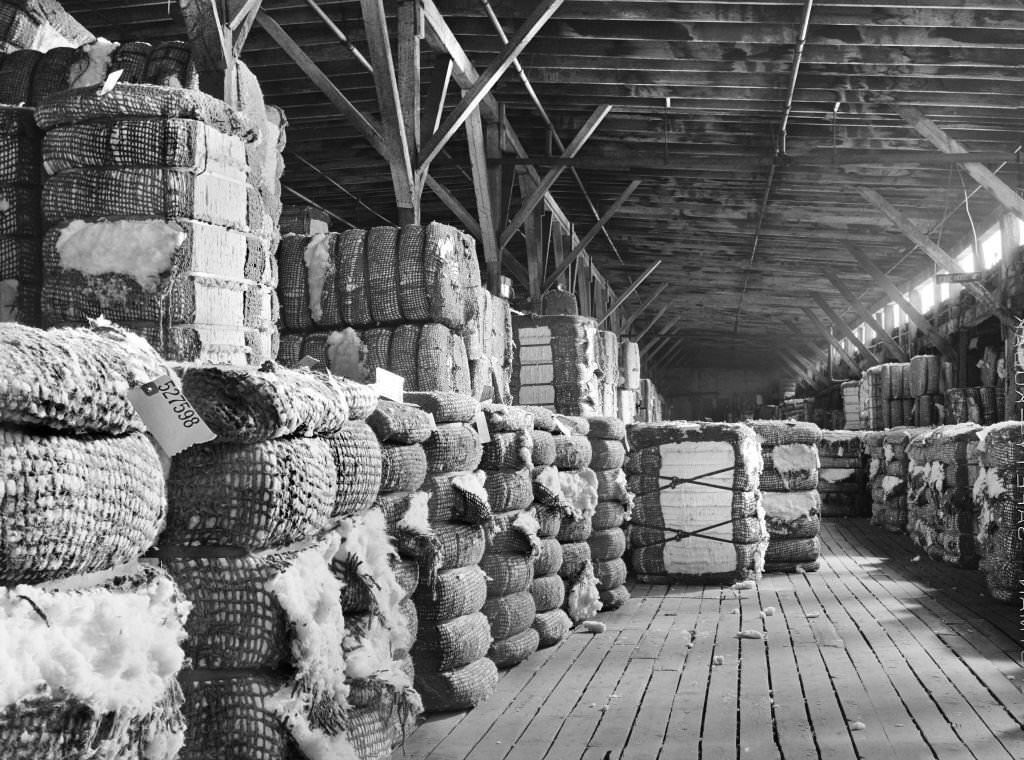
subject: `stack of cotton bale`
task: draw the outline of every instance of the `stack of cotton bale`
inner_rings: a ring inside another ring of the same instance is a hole
[[[976,520],[976,542],[981,559],[980,567],[985,576],[990,595],[1001,601],[1019,604],[1020,580],[1024,577],[1024,537],[1020,528],[1020,506],[1024,501],[1024,485],[1019,474],[1020,451],[1024,443],[1024,430],[1019,421],[1007,421],[982,429],[979,433],[978,449],[980,468],[973,491],[974,500],[978,508]]]
[[[908,502],[908,531],[912,540],[934,558],[960,567],[975,567],[979,557],[975,545],[975,506],[972,493],[979,469],[978,444],[982,427],[968,422],[955,425],[941,426],[915,435],[907,448],[913,475]]]
[[[177,754],[185,737],[181,690],[175,678],[186,659],[182,647],[189,608],[175,584],[163,570],[137,560],[153,546],[165,518],[167,503],[161,458],[128,399],[129,388],[163,374],[161,358],[136,336],[115,330],[68,329],[48,332],[17,324],[0,324],[0,468],[5,482],[0,494],[0,658],[4,664],[0,695],[0,725],[4,758],[31,758],[144,757],[171,759]]]
[[[626,466],[629,490],[635,498],[629,532],[630,562],[638,580],[643,583],[706,582],[732,582],[761,576],[768,539],[759,487],[763,461],[755,433],[748,425],[675,421],[649,424],[639,423],[628,428],[630,451]]]
[[[853,431],[843,430],[824,430],[818,448],[820,466],[818,488],[821,499],[821,513],[823,517],[848,517],[867,516],[870,512],[867,478],[867,464],[861,435]]]
[[[284,332],[281,341],[281,363],[295,364],[308,355],[346,376],[371,373],[379,366],[405,378],[405,390],[471,393],[472,383],[465,333],[471,324],[478,331],[480,273],[473,238],[451,227],[435,223],[424,226],[385,227],[312,235],[285,235],[278,249],[280,299]]]
[[[614,332],[598,329],[595,356],[597,367],[597,396],[596,415],[614,417],[618,415],[618,397],[620,370],[619,338]]]
[[[626,425],[615,417],[592,417],[587,419],[590,426],[589,435],[592,451],[590,466],[598,480],[599,500],[592,518],[592,533],[588,539],[603,612],[620,608],[631,596],[625,585],[628,567],[623,559],[627,544],[623,524],[628,519],[632,506],[631,497],[625,489],[619,488],[625,481],[624,465],[627,451],[625,447]],[[602,494],[610,498],[600,500]]]
[[[942,423],[939,406],[944,406],[944,394],[947,388],[946,370],[951,370],[951,365],[942,362],[939,356],[931,355],[918,355],[911,358],[909,370],[910,392],[915,400],[914,417],[908,424],[918,427],[925,427]]]
[[[843,427],[848,430],[864,430],[864,424],[861,418],[860,395],[860,383],[854,379],[841,384],[841,395],[843,415]]]
[[[562,547],[563,560],[559,572],[565,584],[566,596],[564,607],[573,624],[578,624],[591,617],[601,609],[600,595],[589,542],[593,530],[592,523],[598,501],[598,475],[589,467],[594,452],[589,438],[590,425],[588,420],[580,416],[557,415],[556,421],[560,434],[553,437],[556,451],[555,466],[558,470],[559,483],[567,511],[562,517],[558,537]]]
[[[488,655],[500,669],[515,666],[535,652],[539,645],[539,634],[532,626],[538,611],[531,590],[534,577],[534,562],[542,547],[538,533],[540,526],[535,514],[530,509],[533,502],[533,415],[523,408],[489,403],[483,406],[488,439],[483,445],[482,469],[486,474],[485,485],[495,519],[495,530],[481,563],[481,568],[487,576],[487,600],[482,610],[490,624],[493,642]]]
[[[619,368],[618,413],[621,420],[628,425],[633,423],[637,405],[637,396],[640,389],[641,373],[641,365],[639,349],[639,344],[624,337],[620,339]]]
[[[588,317],[561,316],[518,316],[513,321],[515,343],[517,347],[512,382],[512,392],[517,404],[541,406],[561,414],[574,415],[594,414],[600,402],[597,350],[598,336],[596,321]]]
[[[810,422],[754,420],[751,424],[761,446],[764,465],[760,480],[763,509],[770,539],[765,558],[765,572],[816,571],[819,566],[820,543],[818,539],[821,517],[821,500],[818,489],[820,463],[817,447],[823,435],[819,427]]]
[[[438,540],[441,562],[436,578],[422,577],[414,598],[419,620],[418,638],[413,649],[416,684],[426,712],[440,712],[470,708],[491,696],[499,673],[493,661],[487,657],[492,641],[490,623],[482,611],[487,598],[487,577],[480,565],[485,553],[487,536],[494,532],[494,518],[479,466],[483,454],[480,428],[474,423],[479,407],[475,398],[458,394],[410,394],[436,422],[436,426],[426,442],[427,476],[422,489],[428,494],[428,521]],[[430,398],[440,398],[443,403],[429,403]]]
[[[878,436],[873,435],[865,439],[871,459],[869,477],[873,506],[873,521],[892,532],[906,532],[908,523],[909,492],[920,484],[923,470],[911,466],[909,455],[910,441],[926,429],[904,427],[881,432]]]

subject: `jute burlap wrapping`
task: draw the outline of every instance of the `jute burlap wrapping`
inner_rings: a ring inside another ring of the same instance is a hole
[[[163,696],[149,713],[133,716],[116,712],[98,713],[88,705],[72,697],[60,698],[31,698],[0,710],[0,755],[7,760],[38,760],[42,758],[60,758],[64,760],[89,760],[96,757],[96,747],[103,747],[103,758],[138,758],[151,757],[150,752],[157,751],[163,742],[172,742],[185,731],[182,713],[183,694],[176,681],[171,679]]]
[[[584,436],[590,436],[590,418],[585,416],[576,415],[568,413],[560,413],[555,415],[557,423],[561,423],[563,428],[568,428],[570,434]]]
[[[327,374],[305,370],[293,370],[270,364],[260,369],[219,365],[187,366],[182,376],[182,389],[199,414],[220,440],[225,442],[252,443],[291,436],[331,436],[341,432],[350,415],[346,382]]]
[[[487,492],[491,509],[494,514],[523,510],[530,506],[534,498],[534,485],[530,469],[525,468],[513,471],[500,471],[488,472],[484,485]]]
[[[600,439],[612,441],[623,441],[626,437],[626,427],[625,423],[615,417],[601,416],[587,417],[590,429],[588,435],[593,439]]]
[[[292,565],[301,552],[283,551],[237,557],[193,558],[167,556],[162,563],[172,575],[193,607],[186,625],[188,637],[183,646],[194,667],[202,669],[239,669],[248,668],[274,670],[290,662],[293,635],[285,611],[267,585]]]
[[[351,229],[341,232],[335,248],[338,276],[337,282],[343,324],[355,327],[373,327],[370,310],[367,265],[367,256],[365,246],[366,234],[364,230]]]
[[[519,633],[492,644],[487,656],[493,661],[498,668],[503,669],[514,667],[529,658],[539,647],[539,633],[531,627],[527,628]]]
[[[620,501],[601,501],[596,505],[595,513],[592,518],[592,526],[593,530],[603,530],[621,527],[625,521],[626,515],[626,507],[624,503]]]
[[[326,439],[332,451],[337,481],[337,497],[331,517],[343,517],[361,514],[370,509],[380,489],[382,464],[379,445],[373,432],[366,423],[359,421],[348,421],[338,434]]]
[[[104,570],[139,557],[155,542],[167,510],[161,463],[155,448],[145,436],[137,432],[123,437],[76,437],[49,434],[34,428],[0,427],[0,467],[7,487],[0,493],[0,512],[3,516],[3,528],[0,532],[0,584],[32,583]]]
[[[533,468],[532,454],[533,444],[532,434],[526,430],[513,433],[490,433],[491,440],[483,445],[480,467],[488,471],[499,470],[517,470],[524,467]]]
[[[451,671],[440,673],[426,673],[416,669],[415,688],[423,697],[424,713],[436,713],[470,709],[483,702],[493,694],[498,681],[499,674],[496,666],[492,660],[483,657],[467,666]]]
[[[366,232],[367,289],[372,322],[379,325],[396,324],[403,322],[403,316],[400,308],[398,252],[399,228],[381,226],[372,228]]]
[[[625,461],[626,453],[623,443],[617,440],[602,439],[591,436],[590,440],[592,449],[592,454],[589,466],[596,471],[621,469]]]
[[[595,563],[619,559],[624,553],[626,549],[626,539],[625,534],[621,528],[613,528],[604,530],[593,531],[587,539],[591,549],[591,556]]]
[[[567,638],[573,626],[572,622],[566,612],[562,609],[556,609],[548,612],[540,613],[534,618],[533,628],[538,631],[540,639],[539,648],[545,648],[556,645]]]
[[[371,612],[375,610],[377,604],[374,595],[376,588],[376,581],[365,572],[365,567],[355,563],[332,560],[331,565],[332,573],[343,583],[341,599],[343,612],[347,615]],[[420,573],[419,566],[415,560],[405,560],[392,556],[389,561],[396,580],[408,595],[412,595],[418,585]]]
[[[472,389],[464,341],[443,324],[429,323],[422,326],[417,347],[417,369],[415,389],[459,393],[469,395]]]
[[[428,471],[435,474],[476,470],[480,465],[483,454],[483,450],[479,434],[474,426],[464,423],[444,423],[438,425],[424,444],[428,463]]]
[[[398,445],[386,444],[381,447],[382,459],[381,492],[416,491],[422,486],[427,474],[427,459],[423,447],[419,445]]]
[[[120,120],[88,123],[56,128],[46,133],[42,143],[42,155],[49,175],[70,169],[90,167],[106,167],[141,168],[145,167],[178,168],[199,171],[216,167],[223,171],[232,169],[245,172],[245,150],[240,138],[227,135],[200,121],[188,119],[132,118]]]
[[[534,576],[533,561],[530,556],[522,554],[507,554],[488,550],[480,562],[480,569],[488,576],[487,589],[488,598],[502,597],[511,594],[519,593],[528,590]]]
[[[559,541],[565,544],[580,542],[586,542],[592,533],[592,515],[584,515],[573,520],[570,516],[563,517],[561,527],[557,537]]]
[[[531,510],[538,521],[539,526],[538,531],[538,536],[542,538],[552,537],[556,537],[560,529],[565,507],[558,503],[548,504],[536,502],[531,506]],[[537,484],[535,480],[535,500],[537,497]]]
[[[776,469],[770,451],[765,451],[763,458],[764,464],[760,479],[760,489],[764,492],[798,492],[813,491],[819,487],[819,472],[818,468],[796,472],[789,472],[783,473]]]
[[[625,561],[620,558],[615,558],[608,560],[595,560],[593,564],[599,590],[609,590],[625,584],[627,576],[627,567]]]
[[[142,169],[101,169],[90,168],[64,171],[48,180],[43,188],[42,207],[44,219],[51,224],[78,219],[128,218],[163,219],[188,218],[243,231],[248,229],[245,183],[228,177],[211,173],[195,174],[184,170],[152,168]]]
[[[912,397],[917,397],[939,393],[939,388],[941,373],[941,358],[933,355],[919,355],[911,358],[909,365],[910,389]]]
[[[43,425],[58,430],[70,430],[80,434],[89,433],[119,434],[143,429],[143,423],[126,397],[130,386],[159,377],[166,371],[160,357],[150,346],[133,335],[117,328],[91,329],[80,328],[45,331],[13,323],[5,323],[0,326],[0,354],[4,359],[0,366],[0,421],[9,424]]]
[[[47,97],[67,89],[69,71],[78,56],[78,49],[71,47],[53,47],[46,52],[35,68],[32,79],[32,85],[29,102],[36,104],[43,102]]]
[[[338,236],[283,235],[277,249],[277,257],[279,264],[279,277],[278,292],[281,305],[281,315],[284,328],[291,331],[303,332],[336,327],[342,324],[341,311],[336,286],[340,274],[337,270],[333,255],[328,259],[321,286],[319,302],[317,306],[321,312],[315,321],[311,309],[309,272],[306,261],[306,252],[309,245],[327,246],[328,251],[332,251]]]
[[[293,367],[304,357],[302,352],[304,336],[296,334],[282,334],[280,340],[277,361],[284,366],[289,367]]]
[[[0,280],[19,280],[19,286],[40,282],[42,277],[42,270],[41,247],[38,239],[31,237],[23,237],[0,235]]]
[[[176,40],[156,44],[147,59],[145,79],[149,83],[175,87],[194,88],[198,86],[198,76],[192,63],[191,48],[187,42]]]
[[[557,573],[563,563],[563,551],[561,542],[555,537],[541,538],[539,551],[533,562],[534,578]]]
[[[162,544],[235,546],[255,550],[289,545],[310,536],[325,528],[337,508],[339,497],[339,472],[332,440],[317,438],[289,438],[246,445],[216,443],[192,447],[173,459],[167,484],[168,518]],[[379,484],[380,459],[377,451],[377,480]]]
[[[765,572],[790,572],[800,568],[806,571],[813,571],[819,569],[815,566],[820,554],[820,546],[818,537],[811,538],[772,539],[765,554]]]
[[[539,577],[535,577],[530,587],[530,592],[534,599],[535,606],[538,613],[542,613],[561,608],[565,601],[565,586],[562,579],[556,571]]]
[[[209,124],[225,134],[236,135],[249,141],[254,135],[251,126],[239,112],[233,110],[223,101],[201,91],[141,84],[127,84],[123,82],[109,92],[98,96],[99,87],[85,87],[58,93],[41,103],[36,111],[36,123],[44,130],[91,121],[107,121],[122,118],[194,119]]]
[[[462,234],[456,229],[433,221],[426,227],[422,257],[427,298],[430,305],[430,321],[445,325],[455,330],[461,330],[465,323],[467,312],[467,294],[464,288],[467,275],[463,271],[466,265],[463,248],[464,242]],[[479,274],[475,285],[479,286]]]
[[[119,83],[142,84],[145,80],[146,63],[152,50],[152,46],[149,42],[129,41],[120,44],[113,52],[111,56],[110,70],[114,71],[119,69],[123,71]]]
[[[479,482],[477,474],[470,472],[451,472],[440,474],[428,473],[422,488],[429,494],[429,519],[432,524],[456,522],[469,525],[491,526],[493,518],[489,502],[482,498],[482,494],[474,484]]]
[[[529,591],[527,585],[527,590],[498,597],[491,597],[485,603],[481,611],[489,621],[491,637],[496,641],[500,641],[520,633],[530,627],[537,612],[533,598]]]
[[[480,566],[475,565],[440,571],[433,587],[421,584],[413,596],[419,620],[422,625],[459,618],[479,612],[487,598],[487,578]]]
[[[372,328],[361,332],[359,336],[366,348],[366,355],[363,363],[368,374],[375,373],[377,368],[390,369],[390,350],[392,338],[392,330],[388,328]],[[408,394],[405,394],[404,398],[408,399]]]
[[[399,305],[403,318],[411,322],[425,322],[431,320],[431,304],[427,289],[427,275],[424,267],[423,250],[426,236],[424,227],[418,225],[405,225],[400,228],[397,255],[397,269]]]
[[[289,685],[280,676],[260,675],[238,675],[192,674],[186,670],[180,678],[185,700],[183,710],[186,726],[185,743],[178,760],[206,760],[213,757],[224,757],[225,747],[230,747],[233,757],[255,760],[298,760],[302,757],[285,725],[272,711],[268,704],[269,699]]]
[[[590,440],[585,435],[568,435],[553,436],[556,449],[555,466],[560,470],[578,470],[589,466],[592,458],[592,446]]]
[[[532,560],[540,550],[540,539],[534,536],[530,530],[517,522],[524,513],[521,510],[494,515],[494,531],[489,537],[489,553],[526,556]]]
[[[515,432],[525,431],[532,432],[534,425],[533,415],[523,407],[519,407],[487,402],[481,406],[486,418],[490,433]]]
[[[984,428],[972,421],[959,424],[941,426],[920,433],[912,437],[906,448],[907,457],[914,462],[940,462],[948,465],[965,464],[978,459],[978,439]]]
[[[541,467],[553,465],[556,460],[557,452],[554,437],[550,432],[543,430],[535,429],[532,434],[533,443],[532,456],[532,462],[535,467]]]
[[[420,623],[417,639],[412,650],[417,673],[445,671],[463,667],[486,655],[492,639],[488,618],[481,612],[476,612],[436,623]]]
[[[479,408],[480,404],[476,399],[468,395],[448,392],[421,391],[405,393],[404,400],[408,403],[418,406],[426,412],[432,414],[437,424],[462,423],[472,422]]]
[[[30,102],[32,80],[35,70],[44,55],[36,50],[23,49],[8,52],[0,63],[0,102],[11,104],[26,103]]]
[[[568,580],[572,580],[579,576],[583,569],[591,560],[589,544],[585,541],[569,543],[562,543],[563,555],[563,562],[558,572],[561,578]]]
[[[623,584],[609,589],[603,589],[599,590],[599,597],[602,604],[601,612],[607,612],[617,610],[631,598],[631,594],[627,586]]]
[[[27,185],[0,185],[0,192],[7,203],[0,211],[0,234],[14,236],[26,236],[36,238],[41,237],[43,220],[40,209],[38,188]]]
[[[405,380],[405,389],[419,389],[417,370],[419,345],[421,332],[421,324],[403,324],[394,329],[391,337],[387,367],[392,372],[402,376]]]
[[[822,437],[822,431],[818,426],[812,423],[789,420],[753,420],[749,424],[758,436],[759,444],[763,447],[770,447],[787,444],[805,444],[816,446]]]
[[[393,742],[401,735],[402,726],[399,725],[397,717],[392,716],[389,710],[385,713],[385,704],[377,703],[373,705],[353,708],[348,714],[346,733],[357,757],[370,759],[385,758],[390,756]]]
[[[367,422],[376,434],[379,440],[384,443],[407,444],[422,444],[428,440],[435,428],[434,422],[430,415],[414,406],[385,399],[380,399],[375,410],[367,417]]]
[[[522,405],[518,408],[533,416],[534,420],[533,426],[535,430],[540,430],[553,433],[558,430],[555,420],[555,414],[550,410],[540,406]]]
[[[40,135],[26,115],[16,112],[0,119],[0,185],[27,185],[38,186],[43,182],[42,165],[40,151]]]
[[[626,478],[624,470],[613,470],[595,471],[598,485],[597,489],[599,501],[613,501],[627,503],[630,497]]]
[[[483,556],[486,548],[486,541],[483,527],[456,523],[435,525],[436,535],[440,543],[443,568],[448,569],[464,567],[478,564]]]

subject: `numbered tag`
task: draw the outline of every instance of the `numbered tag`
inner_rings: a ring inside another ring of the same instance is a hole
[[[120,80],[124,72],[124,69],[118,69],[111,72],[106,78],[102,86],[98,92],[98,96],[102,96],[111,92]]]
[[[401,376],[378,367],[376,371],[375,386],[378,393],[381,397],[395,401],[399,403],[403,403],[404,397],[404,386],[405,378]]]
[[[182,392],[180,383],[175,375],[167,374],[133,388],[128,391],[128,398],[150,432],[168,456],[174,456],[194,445],[213,441],[216,436],[198,414]]]
[[[475,414],[475,424],[479,439],[484,444],[488,443],[492,440],[491,438],[485,412],[481,410]]]

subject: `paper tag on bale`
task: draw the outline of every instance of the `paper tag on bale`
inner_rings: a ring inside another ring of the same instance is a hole
[[[165,374],[155,379],[132,388],[128,392],[128,398],[151,434],[168,456],[174,456],[194,445],[210,442],[217,437],[200,417],[192,405],[184,395],[178,378],[171,374]]]
[[[571,436],[572,432],[567,425],[565,425],[562,421],[555,417],[554,422],[556,427],[562,435],[567,436]]]
[[[379,396],[400,403],[404,403],[404,386],[405,378],[401,376],[378,367],[376,368],[375,387]]]
[[[485,412],[481,410],[475,414],[475,424],[480,442],[484,444],[491,442],[491,438]]]
[[[311,356],[306,355],[295,364],[296,368],[307,368],[319,371],[325,371],[326,369],[321,361]]]
[[[118,69],[109,73],[97,94],[97,96],[103,96],[111,92],[120,80],[124,73],[124,69]]]

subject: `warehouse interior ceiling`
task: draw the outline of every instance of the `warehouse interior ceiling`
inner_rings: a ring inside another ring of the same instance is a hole
[[[421,15],[409,15],[420,44],[421,150],[430,145],[432,130],[457,108],[472,70],[485,74],[526,26],[536,33],[511,65],[479,108],[485,124],[498,123],[501,151],[491,150],[482,181],[490,182],[499,234],[541,177],[557,174],[550,193],[580,237],[624,195],[624,201],[586,248],[594,263],[620,294],[656,260],[663,262],[629,301],[634,308],[662,288],[648,311],[633,323],[637,333],[659,312],[675,320],[679,363],[772,363],[796,331],[813,337],[820,356],[831,319],[860,322],[835,280],[872,309],[891,299],[857,256],[865,257],[903,288],[938,266],[914,240],[916,230],[954,255],[976,229],[1008,210],[1021,215],[1021,144],[1024,121],[1024,2],[1020,0],[848,0],[725,2],[590,0],[420,0]],[[390,167],[329,92],[332,87],[368,118],[386,123],[371,70],[374,36],[362,13],[380,0],[265,0],[240,55],[261,80],[267,101],[283,107],[289,119],[285,202],[307,197],[356,227],[400,221]],[[63,6],[93,33],[118,41],[183,38],[186,32],[178,2],[115,0],[67,0]],[[430,163],[421,216],[467,227],[480,218],[467,130],[461,128]],[[525,280],[529,271],[525,224],[506,240],[504,271]],[[383,0],[394,45],[399,3]],[[593,130],[577,152],[572,139]],[[454,44],[452,79],[443,91]],[[438,34],[437,12],[451,34]],[[431,107],[445,91],[443,112]],[[815,295],[837,314],[829,317]],[[323,75],[310,77],[309,62]]]

